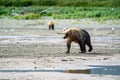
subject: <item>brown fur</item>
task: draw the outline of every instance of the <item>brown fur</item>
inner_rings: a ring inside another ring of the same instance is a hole
[[[67,47],[68,49],[66,53],[70,53],[70,49],[72,41],[73,42],[77,42],[75,43],[79,44],[80,48],[82,53],[85,53],[86,52],[86,48],[85,45],[88,45],[89,49],[90,47],[89,51],[92,51],[92,47],[89,33],[86,31],[82,29],[74,28],[70,28],[63,31],[64,35],[65,33],[64,39],[67,39]]]
[[[51,21],[48,22],[49,30],[51,29],[54,30],[54,23]]]

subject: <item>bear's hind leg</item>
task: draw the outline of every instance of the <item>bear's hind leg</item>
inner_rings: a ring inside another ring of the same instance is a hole
[[[83,53],[86,53],[86,46],[84,41],[83,46]]]
[[[88,52],[89,51],[90,53],[93,49],[93,48],[91,44],[91,41],[89,40],[90,41],[86,41],[86,43],[89,48]]]
[[[81,51],[80,53],[86,53],[86,50],[85,43],[79,42],[79,44]]]

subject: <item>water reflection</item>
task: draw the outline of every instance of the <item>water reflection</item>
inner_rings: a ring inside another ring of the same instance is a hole
[[[75,73],[86,74],[90,74],[91,70],[90,69],[87,69],[83,70],[66,70],[66,73]]]

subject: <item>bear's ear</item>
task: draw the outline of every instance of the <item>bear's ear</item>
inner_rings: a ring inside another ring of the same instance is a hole
[[[68,35],[72,35],[72,31],[70,29],[67,33]]]
[[[69,32],[70,30],[70,28],[64,28],[63,30],[63,34],[65,34]]]

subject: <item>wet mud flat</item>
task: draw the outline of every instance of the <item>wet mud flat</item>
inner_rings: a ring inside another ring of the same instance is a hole
[[[7,24],[1,23],[0,30],[0,79],[5,80],[48,80],[48,78],[52,80],[86,80],[90,79],[95,80],[119,80],[120,78],[120,70],[119,72],[120,62],[119,60],[120,56],[120,33],[119,22],[118,20],[117,24],[112,24],[108,25],[108,23],[99,24],[95,25],[99,27],[99,28],[93,26],[94,27],[89,27],[93,25],[92,24],[91,20],[89,23],[90,26],[86,25],[85,24],[84,19],[83,22],[85,27],[83,28],[86,29],[90,34],[93,47],[94,48],[92,52],[87,52],[86,54],[78,53],[80,52],[78,44],[72,43],[71,49],[71,53],[69,54],[65,54],[67,48],[66,47],[66,40],[63,39],[62,29],[67,26],[68,27],[69,25],[65,19],[65,25],[63,25],[63,21],[56,21],[56,26],[55,31],[49,31],[47,26],[46,21],[39,22],[35,23],[36,21],[32,23],[28,23],[32,21],[30,21],[23,23],[22,21],[18,21],[13,23],[7,22],[10,24]],[[73,21],[71,26],[75,26],[82,25],[77,23],[73,19]],[[113,26],[115,26],[115,31],[111,31]],[[100,26],[102,26],[109,26],[106,28]]]
[[[66,40],[63,39],[64,34],[59,34],[55,31],[54,31],[42,30],[41,35],[38,35],[37,30],[33,30],[29,29],[27,31],[23,32],[25,30],[21,28],[22,29],[17,29],[14,31],[15,35],[1,35],[0,38],[0,56],[1,58],[5,58],[14,57],[12,58],[21,57],[26,57],[30,58],[39,57],[37,58],[44,56],[44,57],[51,56],[55,56],[59,57],[64,56],[68,56],[65,53],[67,49],[66,46]],[[80,52],[78,44],[74,43],[72,43],[71,50],[71,54],[69,55],[77,56],[84,55],[86,56],[87,54],[90,55],[104,55],[119,54],[120,50],[120,39],[119,32],[117,35],[113,34],[108,31],[108,33],[105,34],[98,32],[102,30],[98,30],[97,34],[100,34],[97,36],[93,30],[89,30],[92,36],[91,37],[92,44],[94,49],[93,50],[92,52],[85,54],[79,53]],[[22,33],[22,35],[19,35],[19,33]],[[108,36],[105,36],[109,33],[110,33]],[[13,34],[11,31],[10,34]],[[106,28],[106,33],[107,31],[107,29]],[[36,34],[33,33],[37,32],[36,33]],[[100,35],[104,34],[102,36]],[[118,30],[120,30],[119,28]],[[59,31],[61,31],[60,29]],[[47,31],[47,33],[45,32]],[[31,34],[32,32],[32,36]],[[28,33],[25,33],[26,32]],[[45,34],[47,35],[44,35]],[[88,47],[87,48],[88,50]]]

